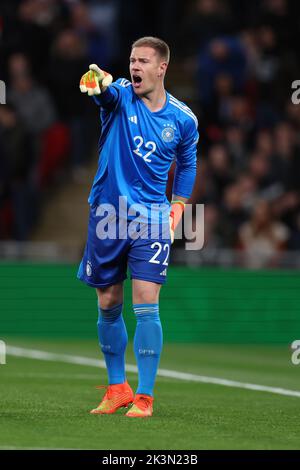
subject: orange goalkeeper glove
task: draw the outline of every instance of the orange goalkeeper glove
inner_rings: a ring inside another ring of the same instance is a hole
[[[80,84],[80,89],[83,94],[87,92],[89,96],[98,95],[102,92],[112,83],[113,79],[112,75],[102,70],[95,64],[91,64],[89,67],[90,70],[81,77]]]
[[[185,203],[182,201],[178,200],[176,201],[172,201],[171,204],[171,208],[169,220],[170,226],[170,231],[171,243],[175,242],[174,241],[175,231],[180,221],[185,208]]]

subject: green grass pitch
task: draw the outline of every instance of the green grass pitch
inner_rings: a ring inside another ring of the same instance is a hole
[[[300,398],[202,383],[158,377],[155,393],[154,416],[149,419],[130,419],[125,417],[123,410],[109,416],[91,416],[88,411],[100,402],[101,394],[94,386],[107,383],[105,370],[87,366],[14,357],[7,355],[7,365],[0,365],[0,406],[1,412],[0,448],[93,449],[152,449],[186,449],[300,449],[300,433],[299,414]],[[178,371],[294,390],[300,390],[300,367],[291,364],[291,351],[286,347],[278,346],[216,345],[185,345],[165,344],[160,367]],[[48,340],[4,338],[8,344],[58,353],[99,358],[97,341],[88,340]],[[137,375],[129,372],[128,379],[134,388],[137,384]],[[131,344],[127,356],[127,363],[135,364]]]

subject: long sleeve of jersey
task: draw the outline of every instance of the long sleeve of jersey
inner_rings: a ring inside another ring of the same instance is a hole
[[[119,100],[119,92],[118,88],[114,86],[114,84],[113,84],[109,86],[108,86],[106,90],[99,95],[93,97],[94,100],[97,105],[105,109],[111,109],[115,108]]]
[[[176,166],[173,187],[173,194],[183,197],[188,198],[191,196],[196,175],[197,144],[199,137],[196,122],[192,119],[185,122],[185,126],[183,134],[183,138],[177,152]]]

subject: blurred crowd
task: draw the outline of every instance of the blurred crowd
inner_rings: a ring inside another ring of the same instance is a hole
[[[197,182],[191,201],[205,203],[205,247],[212,250],[233,248],[243,251],[245,264],[252,267],[275,266],[280,262],[281,253],[285,250],[300,250],[300,106],[292,103],[292,82],[300,78],[299,47],[297,36],[300,25],[300,2],[281,0],[242,1],[198,0],[191,4],[184,21],[181,32],[182,40],[177,49],[188,73],[192,70],[197,88],[196,99],[194,105],[198,115],[200,129],[199,166]]]
[[[300,2],[291,0],[170,0],[149,2],[112,0],[2,0],[0,8],[0,79],[7,83],[7,106],[0,105],[0,239],[27,240],[38,220],[45,195],[60,176],[79,179],[92,156],[96,156],[95,144],[98,135],[97,108],[78,91],[78,82],[89,63],[96,63],[111,71],[115,77],[128,75],[128,55],[131,42],[142,35],[158,35],[171,45],[171,62],[182,68],[182,74],[189,77],[191,100],[184,98],[198,116],[200,133],[198,175],[191,202],[205,203],[205,241],[207,249],[232,248],[244,250],[247,266],[275,266],[283,250],[300,250],[300,106],[292,103],[292,82],[300,78],[298,31],[300,27]],[[167,88],[172,92],[171,80]]]
[[[81,2],[46,0],[3,1],[1,2],[0,35],[1,78],[7,84],[7,106],[0,106],[0,238],[4,239],[11,238],[24,241],[29,238],[33,228],[38,222],[44,199],[55,187],[59,178],[80,178],[94,150],[97,137],[97,114],[92,103],[80,94],[78,84],[81,76],[92,61],[107,67],[115,54],[112,41],[115,31],[115,23],[116,5],[112,2]]]

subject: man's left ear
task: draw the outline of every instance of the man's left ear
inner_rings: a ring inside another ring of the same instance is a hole
[[[160,77],[164,74],[167,68],[168,64],[165,62],[164,62],[160,64],[160,73],[157,75]]]

